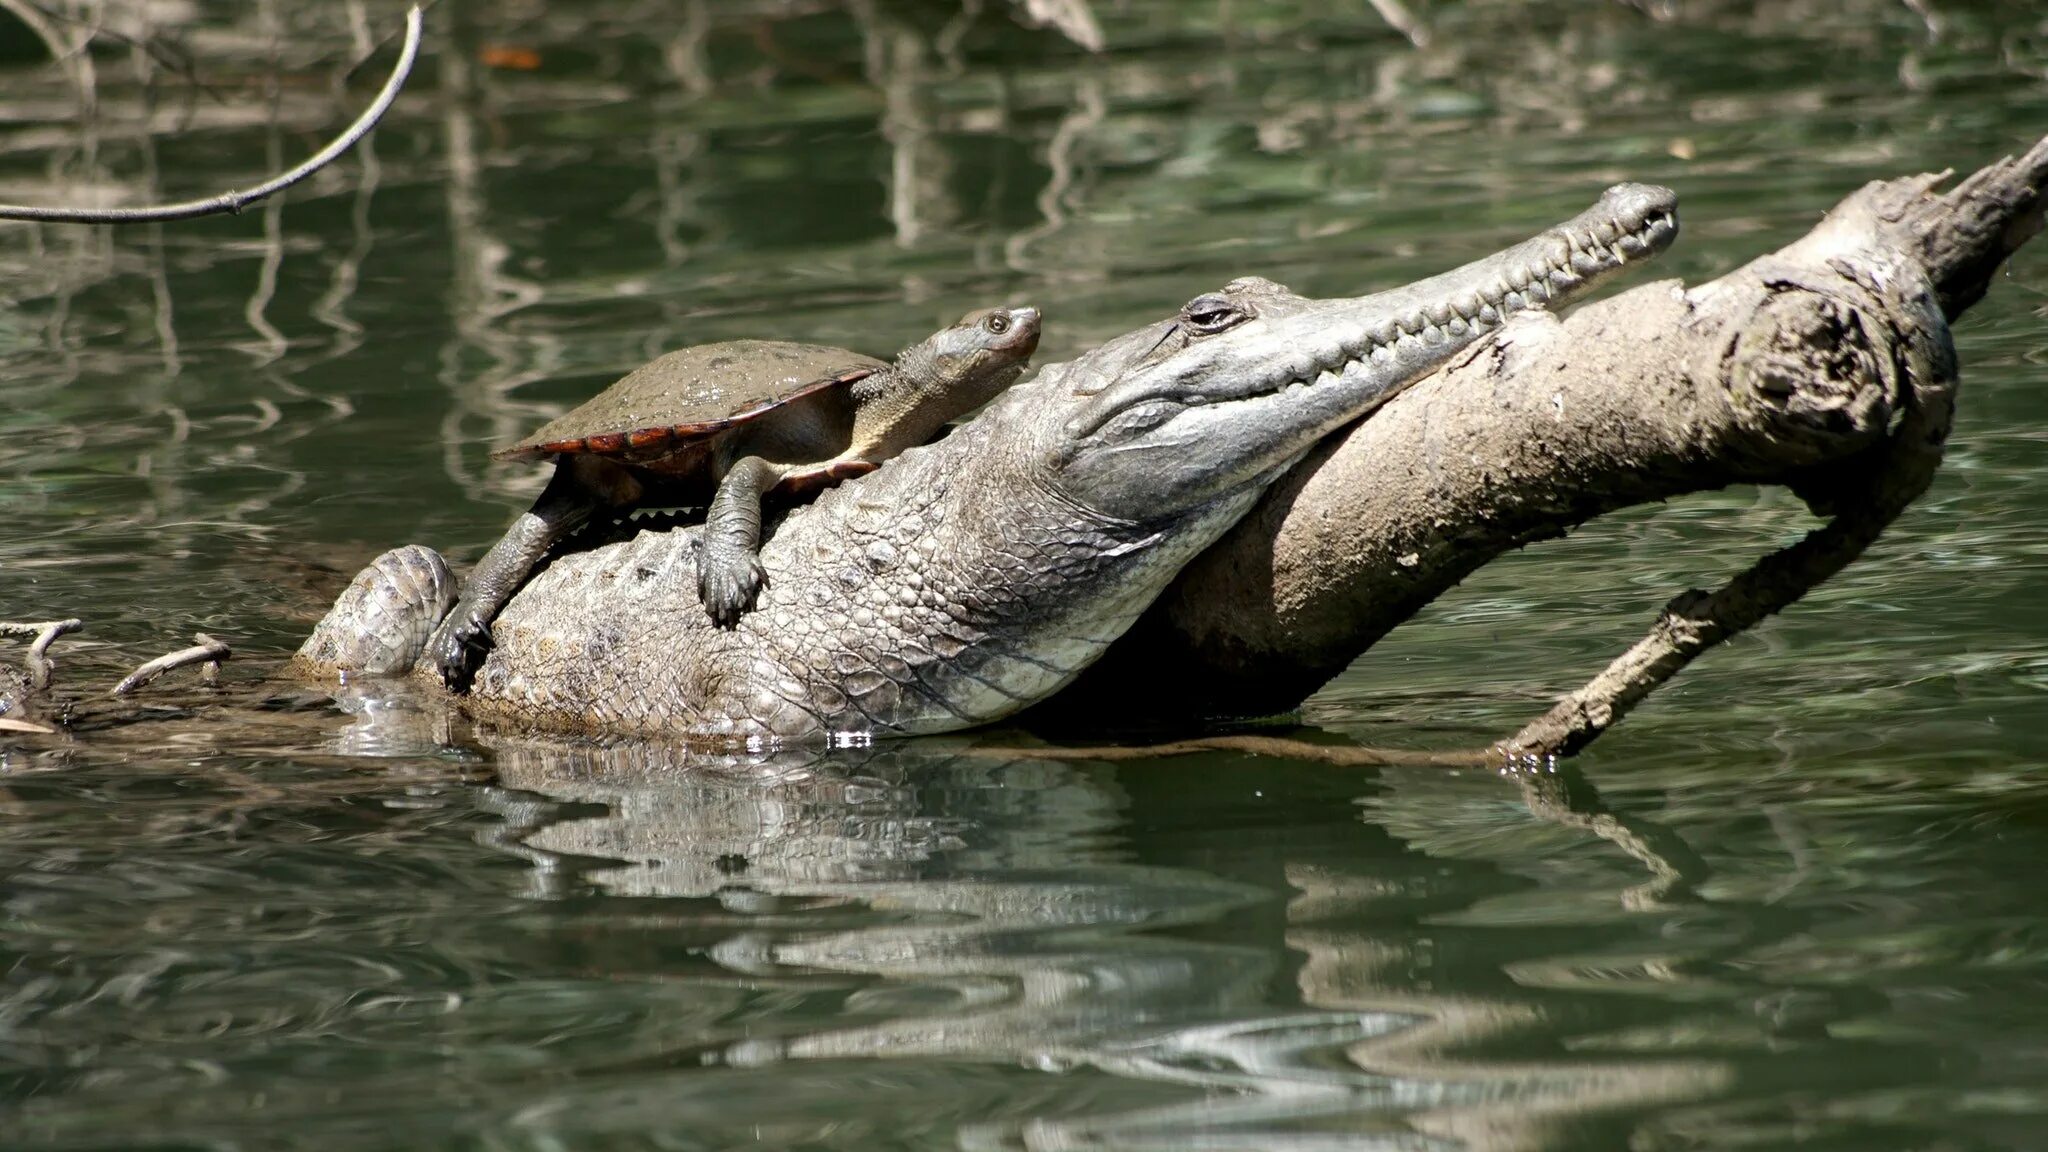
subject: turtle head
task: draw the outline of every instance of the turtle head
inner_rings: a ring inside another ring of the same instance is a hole
[[[1037,347],[1041,329],[1040,311],[1029,306],[988,308],[970,312],[955,323],[899,354],[892,368],[855,385],[857,405],[856,451],[871,458],[890,455],[925,441],[947,423],[984,404],[1017,380]]]
[[[1003,307],[975,310],[898,357],[898,369],[916,378],[918,388],[949,393],[973,392],[976,396],[961,412],[985,402],[1018,378],[1036,349],[1041,331],[1041,317],[1036,307]]]

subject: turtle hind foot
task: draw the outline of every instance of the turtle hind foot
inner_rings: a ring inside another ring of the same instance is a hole
[[[433,549],[418,545],[408,545],[385,552],[363,570],[337,600],[295,655],[293,663],[302,673],[323,677],[339,673],[401,674],[410,670],[456,597],[457,583],[443,558]]]
[[[698,587],[701,602],[714,624],[723,629],[734,629],[743,614],[752,609],[766,578],[756,555],[751,552],[707,552],[701,554]]]

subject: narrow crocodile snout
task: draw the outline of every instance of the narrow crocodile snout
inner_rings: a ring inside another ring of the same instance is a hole
[[[1496,256],[1411,287],[1426,296],[1437,283],[1464,281],[1472,285],[1454,296],[1438,296],[1373,331],[1374,343],[1388,344],[1401,335],[1415,336],[1429,343],[1459,339],[1497,325],[1505,315],[1577,298],[1624,267],[1667,248],[1677,233],[1676,194],[1665,187],[1628,183],[1613,186],[1586,212]]]

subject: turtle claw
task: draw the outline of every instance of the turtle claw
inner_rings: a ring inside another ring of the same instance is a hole
[[[458,612],[434,638],[425,656],[445,687],[452,691],[463,691],[481,657],[492,645],[493,641],[488,622],[471,612]]]
[[[715,625],[724,629],[734,628],[743,614],[752,608],[767,577],[757,558],[751,551],[719,555],[711,552],[703,557],[699,575],[700,599]]]

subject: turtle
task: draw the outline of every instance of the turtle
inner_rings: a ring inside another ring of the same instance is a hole
[[[757,557],[765,495],[801,497],[873,469],[888,458],[928,440],[949,422],[983,404],[1018,378],[1038,345],[1041,314],[1033,307],[982,308],[898,354],[892,364],[840,348],[770,340],[734,340],[665,353],[495,456],[506,459],[555,459],[556,472],[534,504],[476,566],[425,653],[444,684],[456,688],[468,674],[493,618],[552,546],[601,511],[620,512],[647,501],[706,509],[698,569],[698,598],[715,625],[732,629],[753,605],[765,578]]]

